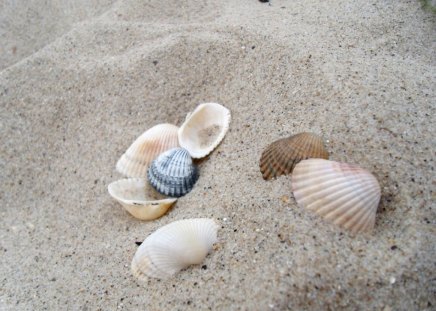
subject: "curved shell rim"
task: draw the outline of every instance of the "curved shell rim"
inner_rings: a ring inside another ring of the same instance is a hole
[[[108,191],[109,193],[115,200],[120,201],[126,204],[130,204],[136,206],[138,206],[138,204],[143,205],[152,204],[173,203],[177,201],[177,198],[169,197],[164,199],[158,200],[137,200],[127,199],[117,196],[113,191],[113,185],[122,183],[130,181],[137,181],[137,180],[148,182],[146,178],[124,178],[113,182],[108,185]]]

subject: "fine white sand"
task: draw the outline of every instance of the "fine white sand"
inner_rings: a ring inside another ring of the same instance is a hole
[[[435,153],[436,17],[431,11],[422,9],[420,1],[306,0],[260,2],[256,0],[231,1],[155,0],[30,1],[20,0],[0,3],[0,91],[1,263],[0,310],[330,310],[432,310],[436,307],[435,240]],[[115,170],[116,161],[136,137],[155,124],[166,122],[180,125],[188,112],[203,102],[219,102],[232,111],[232,124],[222,144],[205,160],[199,163],[200,177],[192,192],[179,200],[169,213],[154,222],[143,222],[133,218],[107,194],[107,184],[122,177]],[[289,175],[268,182],[263,180],[257,165],[263,148],[274,140],[306,130],[322,136],[333,160],[358,164],[375,174],[383,190],[373,234],[353,236],[297,206],[292,196]],[[130,263],[140,241],[156,229],[177,219],[209,216],[220,224],[218,245],[201,266],[192,266],[166,281],[151,279],[146,284],[137,283],[130,273]]]

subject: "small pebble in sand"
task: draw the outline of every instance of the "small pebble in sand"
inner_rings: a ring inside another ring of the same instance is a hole
[[[288,196],[287,195],[283,195],[281,198],[282,202],[287,203],[291,202],[290,201]]]

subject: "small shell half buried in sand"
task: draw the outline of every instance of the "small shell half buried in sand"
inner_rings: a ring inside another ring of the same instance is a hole
[[[180,197],[191,191],[199,176],[197,167],[193,163],[188,151],[182,148],[175,148],[165,152],[152,162],[147,175],[150,183],[158,192],[167,196],[176,197]]]
[[[205,103],[199,105],[192,113],[188,114],[187,118],[180,128],[178,134],[180,146],[186,149],[193,158],[203,158],[213,151],[223,139],[228,129],[231,118],[230,111],[222,105],[215,103]]]
[[[264,179],[267,180],[286,174],[290,174],[298,162],[304,159],[313,158],[319,158],[328,159],[328,153],[324,146],[322,139],[316,135],[311,133],[300,133],[290,137],[277,140],[265,148],[261,156],[259,166]]]
[[[173,222],[159,229],[147,237],[139,247],[132,261],[131,268],[133,275],[139,279],[144,280],[148,277],[163,279],[171,277],[182,269],[194,264],[200,264],[211,250],[213,246],[217,241],[217,232],[218,226],[213,219],[203,219],[186,219]]]
[[[168,150],[179,146],[178,139],[178,127],[170,124],[160,124],[151,128],[138,137],[117,162],[116,167],[117,171],[128,177],[138,177],[145,178],[146,176],[148,167],[155,158],[162,153]]]
[[[152,220],[160,217],[166,213],[167,211],[177,200],[176,198],[166,198],[154,190],[148,183],[146,179],[140,178],[130,178],[116,181],[110,184],[108,187],[109,194],[116,200],[134,217],[143,220]]]
[[[329,221],[354,233],[372,230],[374,226],[376,213],[381,195],[380,187],[375,177],[367,171],[355,165],[320,159],[310,159],[302,161],[296,165],[291,179],[294,196],[298,205],[311,210]]]

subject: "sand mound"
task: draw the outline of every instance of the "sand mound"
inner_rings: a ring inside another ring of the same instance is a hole
[[[1,13],[12,12],[4,29],[7,46],[22,44],[23,55],[0,58],[0,134],[2,145],[0,164],[2,211],[1,229],[3,259],[0,304],[5,309],[99,309],[118,308],[155,310],[170,309],[252,310],[317,309],[431,309],[435,304],[434,291],[434,212],[432,183],[434,172],[435,92],[434,17],[413,2],[372,4],[362,0],[351,3],[340,1],[271,1],[271,6],[257,1],[127,1],[92,1],[93,10],[81,15],[72,9],[68,23],[58,13],[45,17],[61,28],[34,42],[14,41],[13,35],[30,27],[31,20],[6,6]],[[115,163],[132,141],[147,129],[163,121],[180,125],[188,112],[202,102],[219,102],[232,111],[232,126],[220,146],[200,166],[200,177],[192,192],[180,199],[169,214],[153,222],[141,222],[132,218],[107,193],[107,184],[121,177],[115,172]],[[383,194],[373,235],[353,237],[295,205],[287,175],[265,183],[257,166],[262,149],[275,139],[310,130],[324,137],[333,160],[356,163],[374,173],[380,182]],[[172,221],[192,217],[212,217],[220,223],[220,247],[206,258],[204,267],[191,267],[166,282],[154,280],[138,285],[130,273],[130,263],[139,241],[157,228]]]

